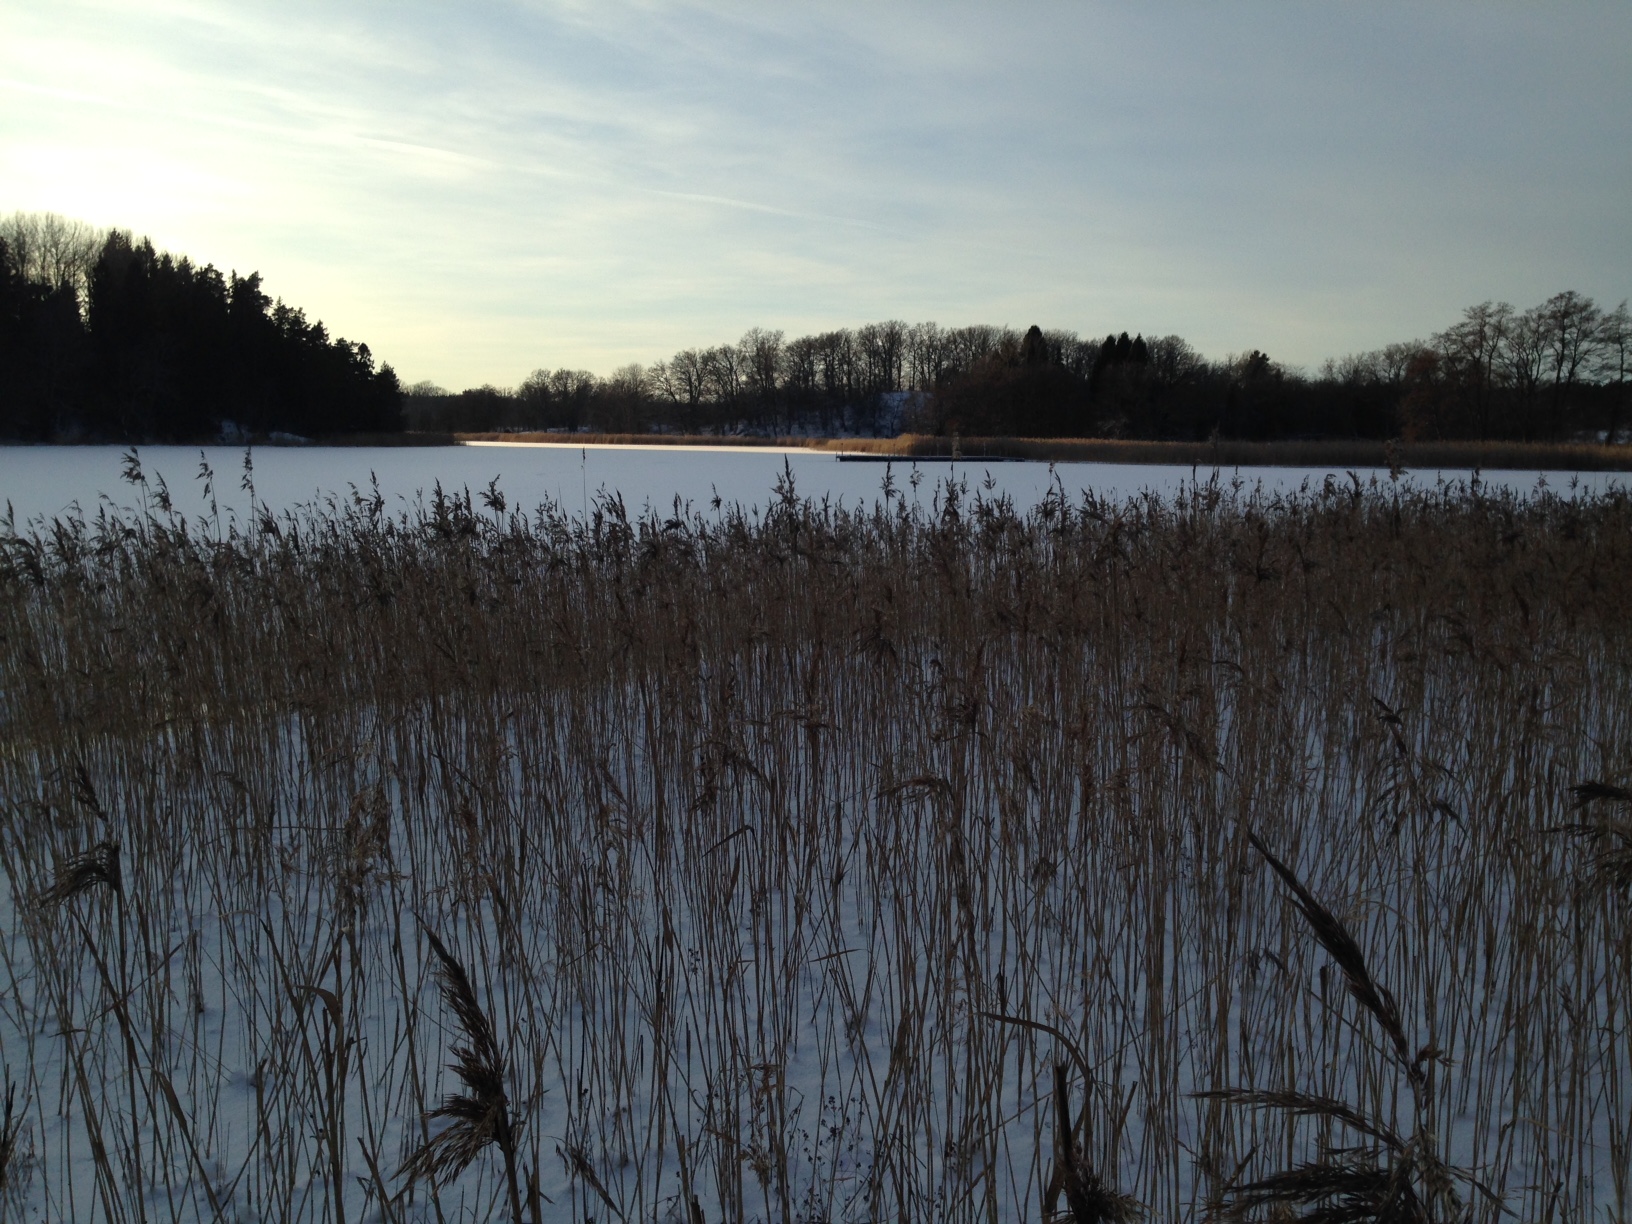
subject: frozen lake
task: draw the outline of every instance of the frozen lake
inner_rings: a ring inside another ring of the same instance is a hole
[[[800,450],[640,448],[476,444],[450,447],[262,447],[252,450],[255,499],[277,511],[366,491],[374,478],[391,510],[405,508],[440,483],[445,492],[480,491],[496,480],[511,507],[532,509],[548,501],[581,515],[600,494],[621,494],[629,510],[671,509],[676,498],[695,511],[709,511],[716,495],[725,505],[764,506],[787,463],[801,496],[853,506],[877,501],[887,468],[883,462],[842,462],[832,455]],[[966,481],[971,493],[1008,496],[1021,511],[1036,505],[1055,478],[1073,498],[1085,490],[1120,498],[1148,491],[1170,494],[1195,478],[1208,479],[1213,469],[1171,465],[966,461],[897,461],[887,466],[900,494],[927,502],[946,479]],[[9,503],[18,523],[80,511],[92,517],[103,498],[122,508],[137,505],[140,491],[120,477],[128,448],[117,446],[2,446],[0,450],[0,502]],[[191,515],[207,513],[200,460],[214,470],[214,492],[223,516],[245,517],[250,497],[243,487],[245,450],[232,447],[149,446],[137,452],[151,487],[162,476],[177,507]],[[1627,473],[1482,472],[1486,485],[1528,493],[1542,480],[1554,490],[1626,487]],[[1333,475],[1348,480],[1344,468],[1225,468],[1220,475],[1273,491],[1290,491]],[[1469,472],[1418,470],[1403,478],[1422,487],[1443,480],[1466,480]],[[1386,470],[1361,468],[1354,473],[1363,481],[1389,479]]]

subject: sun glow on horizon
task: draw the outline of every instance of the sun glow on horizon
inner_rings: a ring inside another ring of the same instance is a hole
[[[262,274],[273,291],[369,344],[413,381],[513,383],[540,364],[607,369],[769,326],[795,334],[885,318],[1179,333],[1210,354],[1264,347],[1293,365],[1413,336],[1485,297],[1535,301],[1568,285],[1612,303],[1632,284],[1632,243],[1623,220],[1632,167],[1602,151],[1632,146],[1632,101],[1622,68],[1632,45],[1632,10],[1505,10],[1448,3],[1406,13],[1382,5],[1315,11],[1252,3],[1227,15],[1189,6],[978,9],[838,7],[774,14],[725,3],[664,7],[392,8],[389,19],[363,6],[62,2],[45,8],[0,0],[8,31],[0,56],[0,210],[46,210],[135,231],[195,260]]]

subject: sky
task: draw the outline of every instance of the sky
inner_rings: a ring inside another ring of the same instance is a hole
[[[266,288],[392,363],[405,382],[515,385],[535,368],[611,369],[737,338],[754,325],[795,335],[889,318],[1182,335],[1211,357],[1258,348],[1293,366],[1435,332],[1486,298],[1528,306],[1568,287],[1612,306],[1632,293],[1632,3],[1207,2],[843,4],[276,0],[0,0],[0,213],[43,210],[130,230],[198,261],[263,275]]]

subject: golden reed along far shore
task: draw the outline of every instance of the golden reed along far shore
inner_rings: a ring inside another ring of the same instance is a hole
[[[906,434],[891,438],[530,432],[436,434],[437,442],[526,444],[568,447],[605,446],[804,450],[913,459],[986,459],[1221,467],[1296,467],[1568,471],[1632,471],[1632,444],[1435,441],[1425,442],[1353,440],[1253,441],[1229,440],[1193,442],[1079,438],[958,437]]]

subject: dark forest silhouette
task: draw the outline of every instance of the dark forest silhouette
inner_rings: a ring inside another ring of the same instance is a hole
[[[626,434],[652,431],[801,434],[914,432],[974,436],[1272,440],[1317,438],[1558,441],[1590,435],[1618,439],[1628,421],[1628,341],[1632,334],[1626,303],[1608,313],[1578,293],[1564,292],[1527,311],[1486,303],[1467,309],[1462,320],[1430,338],[1329,361],[1313,376],[1289,369],[1259,351],[1209,362],[1180,336],[1113,335],[1086,341],[1072,332],[885,322],[786,340],[782,332],[751,329],[736,345],[684,350],[651,366],[628,365],[604,379],[578,369],[538,370],[515,389],[482,386],[455,394],[423,382],[407,389],[405,413],[410,428],[462,432],[549,430]]]
[[[401,393],[390,365],[377,367],[367,345],[330,337],[323,324],[262,292],[260,275],[238,276],[165,253],[119,229],[102,234],[60,218],[18,215],[0,231],[0,436],[32,440],[189,440],[286,434],[304,436],[401,429]]]
[[[1087,340],[1070,331],[887,321],[786,340],[784,332],[753,328],[734,344],[682,350],[664,362],[626,365],[606,377],[575,369],[537,370],[517,388],[479,387],[454,394],[424,382],[401,392],[390,365],[377,367],[367,345],[330,338],[323,324],[264,294],[258,273],[243,277],[161,252],[121,231],[102,232],[52,215],[17,214],[0,225],[0,436],[16,439],[176,440],[392,432],[591,431],[601,433],[880,434],[1157,439],[1617,440],[1628,425],[1628,308],[1605,311],[1580,293],[1565,291],[1526,311],[1486,301],[1434,336],[1326,362],[1313,376],[1284,366],[1260,351],[1208,361],[1181,337],[1116,334]]]

